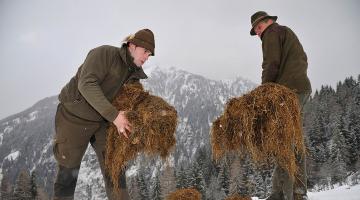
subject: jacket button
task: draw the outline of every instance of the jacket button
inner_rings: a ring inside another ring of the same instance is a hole
[[[66,156],[64,155],[62,155],[62,159],[66,159]]]

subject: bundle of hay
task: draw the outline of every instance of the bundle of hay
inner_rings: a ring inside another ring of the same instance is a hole
[[[200,192],[195,189],[191,188],[192,189],[179,189],[174,192],[170,193],[166,198],[166,200],[201,200],[202,196]]]
[[[224,113],[212,123],[211,138],[213,154],[216,161],[223,156],[225,152],[237,151],[242,155],[248,152],[256,164],[262,164],[267,162],[273,158],[282,167],[288,171],[293,179],[296,171],[295,157],[295,153],[299,153],[304,151],[303,136],[301,130],[301,118],[298,99],[295,93],[286,87],[273,83],[266,83],[256,88],[251,92],[240,97],[231,99],[227,102]]]
[[[124,85],[120,90],[117,96],[113,102],[113,104],[118,110],[127,111],[126,116],[129,122],[132,126],[132,132],[127,134],[129,135],[129,139],[125,138],[123,134],[119,134],[115,125],[111,125],[108,130],[105,159],[105,166],[107,171],[110,176],[115,188],[118,188],[118,182],[120,171],[124,169],[128,161],[132,160],[141,152],[151,156],[155,155],[159,155],[163,158],[167,157],[175,143],[175,134],[177,122],[177,113],[174,107],[171,106],[161,98],[150,94],[144,91],[141,83]]]
[[[236,194],[237,195],[233,195],[226,198],[225,200],[252,200],[252,198],[248,196],[243,196]]]

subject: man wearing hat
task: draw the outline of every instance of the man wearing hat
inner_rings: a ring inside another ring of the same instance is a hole
[[[259,11],[251,16],[251,23],[252,27],[250,33],[252,36],[257,35],[262,41],[263,60],[262,65],[262,83],[273,82],[283,85],[295,91],[297,94],[301,110],[311,94],[311,85],[307,75],[307,68],[308,66],[306,53],[304,51],[302,46],[294,32],[290,28],[276,24],[277,16],[271,16],[263,11]],[[305,152],[301,155],[297,155],[297,164],[299,168],[299,173],[296,175],[295,180],[292,180],[287,172],[279,166],[277,165],[273,174],[272,193],[268,199],[273,200],[284,199],[288,200],[297,199],[307,199],[307,183],[305,161]]]
[[[74,193],[82,158],[86,150],[89,142],[96,153],[104,179],[106,192],[109,199],[124,200],[129,200],[129,195],[126,187],[125,176],[125,172],[121,173],[119,193],[113,187],[109,178],[105,172],[104,163],[104,159],[106,140],[106,130],[111,122],[117,127],[119,133],[127,137],[126,130],[131,133],[131,126],[125,116],[125,111],[117,110],[111,103],[116,96],[119,89],[126,83],[138,81],[147,77],[142,68],[142,66],[152,54],[153,57],[155,48],[154,35],[152,31],[148,29],[143,29],[127,37],[120,48],[106,45],[92,49],[88,54],[84,62],[79,68],[76,74],[62,89],[59,95],[59,102],[55,118],[55,131],[53,151],[54,156],[57,161],[58,170],[54,185],[54,200],[70,200],[74,199]]]

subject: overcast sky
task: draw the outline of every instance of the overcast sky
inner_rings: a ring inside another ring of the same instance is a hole
[[[144,68],[155,65],[165,68],[172,66],[213,79],[234,79],[237,75],[260,84],[262,56],[260,38],[250,36],[250,15],[259,10],[265,10],[271,15],[278,15],[278,23],[290,27],[298,36],[308,56],[309,67],[308,74],[314,90],[325,84],[335,86],[337,82],[351,76],[357,76],[360,72],[359,60],[360,56],[360,0],[274,0],[270,1],[258,0],[199,0],[152,0],[148,1],[132,0],[103,0],[99,1],[85,0],[0,0],[0,119],[24,110],[43,98],[58,94],[60,90],[74,74],[90,49],[105,44],[120,46],[122,38],[143,28],[150,28],[155,33],[156,47],[156,55],[145,64]]]

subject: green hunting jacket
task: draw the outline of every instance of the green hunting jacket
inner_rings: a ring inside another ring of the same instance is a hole
[[[58,97],[61,104],[63,104],[66,110],[75,115],[83,119],[91,121],[102,121],[106,120],[110,122],[114,121],[119,112],[111,103],[116,96],[118,91],[124,83],[136,81],[147,78],[147,77],[142,68],[135,65],[125,43],[121,48],[105,45],[92,49],[88,54],[83,64],[78,69],[76,74],[62,89]]]
[[[307,60],[307,56],[300,42],[294,32],[289,28],[285,26],[281,26],[277,23],[272,23],[261,35],[263,56],[262,71],[262,83],[273,82],[286,86],[291,89],[293,89],[297,93],[311,92],[311,85],[307,73],[307,69],[308,65]]]

